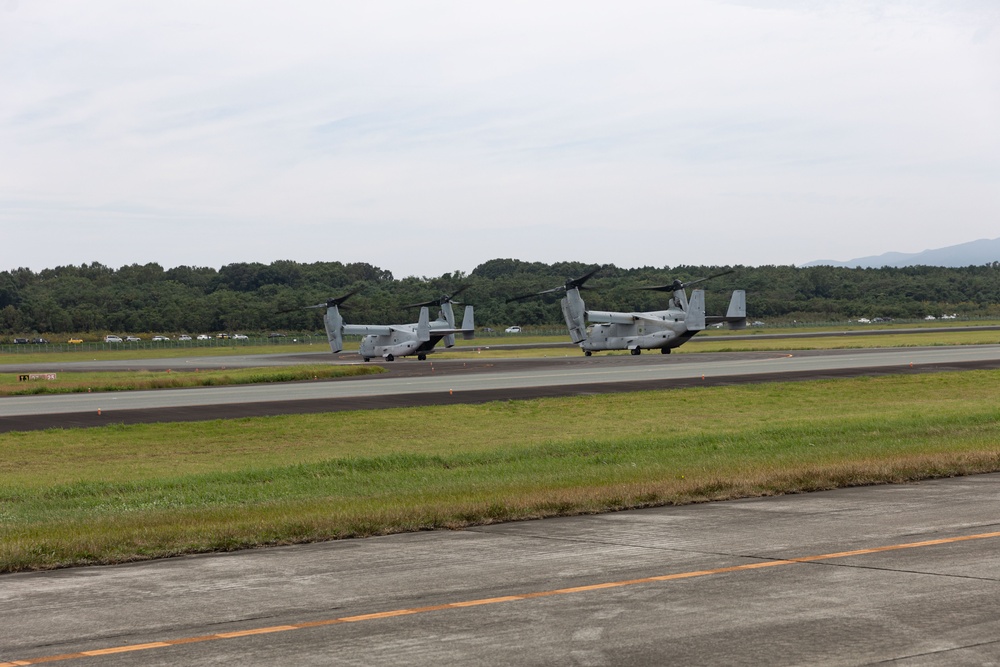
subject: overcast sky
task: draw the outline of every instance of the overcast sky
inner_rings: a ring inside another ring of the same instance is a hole
[[[1000,4],[994,0],[815,2],[795,0],[600,2],[580,1],[422,2],[46,0],[0,0],[0,270],[88,263],[210,266],[274,260],[368,262],[403,276],[435,276],[501,257],[548,262],[571,260],[628,267],[691,264],[789,264],[927,249],[1000,236]]]

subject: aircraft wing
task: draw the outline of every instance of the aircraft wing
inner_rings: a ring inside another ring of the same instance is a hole
[[[614,312],[606,311],[587,311],[587,319],[592,322],[596,323],[619,324],[631,324],[635,322],[637,318],[637,313]]]
[[[671,320],[673,316],[668,317],[668,311],[650,312],[619,312],[597,311],[588,311],[587,316],[588,320],[594,323],[621,324],[633,324],[639,322],[656,322],[661,323],[665,321]]]
[[[345,324],[343,327],[343,333],[347,335],[389,335],[393,332],[394,328],[390,326],[378,325],[357,325]]]
[[[661,323],[667,321],[674,321],[674,318],[677,317],[677,310],[668,316],[668,311],[662,311],[660,312],[634,313],[632,315],[636,321],[657,322]]]

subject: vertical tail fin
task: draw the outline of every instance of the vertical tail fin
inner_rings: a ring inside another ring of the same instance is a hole
[[[451,301],[444,301],[441,305],[441,315],[451,329],[455,329],[455,319]],[[454,334],[449,334],[443,337],[444,346],[449,348],[455,346],[455,338]]]
[[[465,309],[464,316],[461,328],[464,330],[463,337],[466,341],[474,338],[475,330],[473,306],[469,305]]]
[[[735,290],[732,295],[728,310],[726,316],[726,321],[729,329],[742,329],[746,328],[746,313],[745,290]]]
[[[429,311],[426,306],[420,308],[420,314],[417,326],[417,340],[421,342],[426,342],[430,340]]]
[[[686,326],[689,331],[697,331],[704,330],[706,326],[705,311],[705,299],[704,290],[697,289],[692,291],[690,300],[687,304],[685,322]]]

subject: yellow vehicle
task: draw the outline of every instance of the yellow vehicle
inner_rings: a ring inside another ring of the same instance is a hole
[[[80,344],[84,342],[82,339],[76,338],[72,338],[67,341],[68,344]]]

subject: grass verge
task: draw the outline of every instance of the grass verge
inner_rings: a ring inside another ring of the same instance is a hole
[[[0,396],[122,391],[288,382],[361,376],[381,373],[386,369],[376,366],[350,365],[302,365],[284,367],[246,368],[219,370],[185,370],[181,372],[159,371],[59,372],[56,380],[41,380],[28,383],[20,382],[15,374],[0,375]]]
[[[573,514],[911,480],[1000,470],[1000,371],[971,372],[676,390],[616,395],[179,424],[160,424],[0,434],[0,572],[125,561],[174,555]]]

